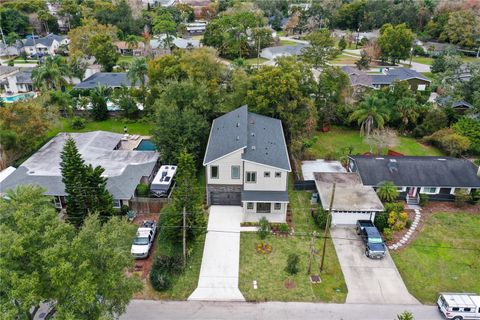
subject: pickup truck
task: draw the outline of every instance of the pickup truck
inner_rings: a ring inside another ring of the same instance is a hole
[[[135,239],[134,239],[132,244],[131,251],[132,256],[136,259],[143,259],[149,257],[151,247],[152,247],[156,232],[156,222],[152,220],[146,220],[138,229],[136,235]]]
[[[370,220],[358,220],[356,226],[356,231],[361,237],[365,246],[365,255],[370,258],[376,259],[380,259],[384,257],[386,253],[386,248],[384,243],[378,230]]]

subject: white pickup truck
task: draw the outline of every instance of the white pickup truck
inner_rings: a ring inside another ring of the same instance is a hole
[[[138,228],[136,236],[134,240],[131,248],[131,252],[132,256],[136,259],[143,259],[148,257],[155,238],[156,230],[157,229],[156,222],[152,220],[145,220],[142,225]]]
[[[480,296],[474,293],[441,293],[437,301],[437,305],[439,310],[446,319],[459,320],[480,320]]]

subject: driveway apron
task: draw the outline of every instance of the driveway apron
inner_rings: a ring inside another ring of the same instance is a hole
[[[420,304],[408,291],[389,253],[382,260],[372,259],[365,256],[363,243],[353,227],[337,227],[331,228],[331,234],[348,290],[346,303],[398,304]]]
[[[246,301],[238,288],[239,261],[240,243],[240,225],[243,215],[242,208],[238,206],[211,206],[210,211],[208,225],[199,279],[197,288],[190,296],[187,300],[222,301]]]

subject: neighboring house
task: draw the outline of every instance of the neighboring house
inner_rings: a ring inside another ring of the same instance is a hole
[[[33,91],[33,86],[32,73],[31,69],[26,68],[21,70],[19,68],[7,66],[0,66],[0,89],[8,94],[13,94],[24,93]]]
[[[257,221],[264,215],[270,222],[285,222],[288,202],[288,174],[291,170],[288,154],[281,121],[276,119],[249,112],[247,106],[243,106],[218,118],[213,121],[203,165],[206,169],[207,201],[208,205],[235,205],[243,207],[244,221]]]
[[[470,193],[480,188],[479,168],[469,160],[450,157],[432,156],[384,156],[380,157],[364,156],[350,156],[348,168],[352,172],[359,172],[363,185],[378,188],[384,181],[392,181],[397,187],[400,194],[400,198],[405,199],[408,203],[415,204],[419,202],[419,194],[426,194],[432,200],[450,201],[454,200],[455,191],[459,189],[463,189]]]
[[[443,97],[439,97],[436,101],[438,106],[443,107],[450,107],[460,114],[464,114],[468,111],[474,109],[474,106],[467,102],[463,100],[459,100],[455,101],[451,96],[447,96]]]
[[[206,28],[207,22],[201,21],[196,21],[194,22],[185,24],[186,30],[189,34],[202,34],[205,32]]]
[[[96,131],[84,133],[60,133],[56,136],[6,177],[0,185],[0,194],[9,189],[13,189],[19,185],[35,184],[45,188],[45,195],[54,197],[55,206],[60,209],[65,207],[65,188],[62,180],[60,164],[60,155],[66,140],[70,135],[75,141],[78,149],[86,164],[90,164],[94,167],[100,165],[105,169],[103,176],[107,177],[107,189],[113,197],[114,207],[119,209],[123,205],[128,205],[130,199],[134,196],[136,187],[140,183],[150,183],[154,176],[159,153],[152,151],[120,150],[124,135],[105,131]]]
[[[356,68],[347,66],[341,68],[349,77],[351,86],[356,93],[360,93],[370,88],[377,89],[387,86],[391,86],[396,81],[407,81],[413,91],[424,91],[431,85],[431,81],[420,73],[414,70],[400,67],[398,68],[387,68],[383,69],[381,74],[375,74],[367,73]]]
[[[199,48],[201,45],[199,40],[193,39],[187,39],[171,36],[171,45],[179,49],[188,49]],[[150,40],[150,48],[157,54],[166,53],[165,48],[166,43],[165,43],[167,36],[165,35],[160,35],[154,39]]]
[[[335,184],[335,192],[331,209],[332,216],[331,225],[355,225],[358,220],[371,220],[373,223],[376,213],[384,211],[384,207],[377,195],[374,189],[370,186],[363,186],[359,173],[339,172],[316,172],[314,174],[316,187],[319,195],[319,199],[323,209],[327,211],[330,210],[330,204],[332,196],[333,184]]]
[[[23,45],[24,45],[23,49],[28,56],[31,56],[36,54],[49,55],[55,55],[59,47],[63,45],[68,45],[70,41],[67,37],[53,34],[50,34],[46,36],[41,38],[35,38],[33,37],[23,40]]]
[[[93,89],[99,86],[104,86],[108,88],[118,88],[123,86],[128,87],[132,87],[132,83],[128,78],[127,73],[103,72],[97,72],[75,86],[74,89]],[[138,86],[139,84],[134,85]]]
[[[138,42],[138,44],[134,47],[132,49],[126,41],[117,41],[113,44],[117,47],[118,54],[119,53],[122,55],[126,55],[141,56],[144,54],[145,50],[145,44],[142,42]]]
[[[12,57],[19,56],[22,50],[21,43],[19,46],[18,44],[12,45],[7,45],[1,42],[0,43],[0,57]]]
[[[179,0],[142,0],[142,2],[146,5],[158,5],[164,7],[169,7],[174,5],[179,2],[177,1]]]
[[[308,46],[305,44],[300,43],[296,45],[278,46],[265,48],[261,50],[260,55],[261,57],[269,60],[273,60],[280,57],[293,56],[298,56],[303,54],[303,49]]]
[[[453,48],[457,47],[447,43],[431,42],[427,42],[423,43],[419,42],[418,45],[420,45],[427,54],[431,56],[438,56],[443,53],[443,51],[449,47]]]

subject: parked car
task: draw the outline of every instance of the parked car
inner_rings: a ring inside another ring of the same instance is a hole
[[[134,239],[132,244],[131,251],[132,256],[136,259],[143,259],[148,257],[155,238],[157,226],[156,228],[156,222],[152,220],[146,220],[138,229],[136,235],[135,239]]]
[[[459,320],[476,319],[476,320],[480,319],[480,296],[474,293],[441,293],[437,301],[437,305],[439,310],[443,315],[447,319]]]
[[[365,246],[365,255],[370,258],[375,259],[382,259],[386,254],[386,248],[382,238],[378,230],[370,220],[358,220],[356,226],[357,234],[360,235]]]

